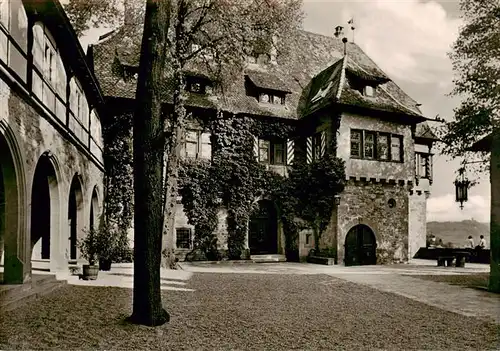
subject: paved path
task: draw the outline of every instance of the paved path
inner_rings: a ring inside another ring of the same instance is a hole
[[[442,309],[468,316],[473,316],[483,320],[500,324],[500,295],[476,289],[416,278],[399,274],[369,274],[364,275],[345,273],[329,273],[328,275],[332,276],[352,282],[369,286],[379,290],[396,294]]]
[[[411,277],[410,275],[434,275],[471,274],[483,272],[489,272],[489,265],[467,264],[465,268],[445,267],[436,267],[435,261],[414,260],[408,264],[384,266],[379,265],[375,266],[347,267],[339,265],[330,266],[302,263],[240,263],[236,264],[224,263],[217,264],[197,263],[182,263],[179,270],[161,269],[161,289],[166,290],[194,291],[186,287],[188,281],[194,273],[273,274],[321,274],[369,286],[379,290],[396,294],[430,305],[446,310],[500,324],[500,295],[479,290]],[[133,288],[133,264],[113,264],[111,272],[99,272],[99,278],[94,281],[79,280],[77,276],[71,276],[67,274],[58,274],[58,279],[67,280],[69,284],[95,286],[111,286]]]
[[[128,288],[133,288],[133,268],[132,264],[113,264],[110,272],[99,271],[97,280],[80,280],[78,276],[61,273],[57,274],[57,278],[63,280],[67,280],[68,284],[75,285],[98,286],[106,286]],[[194,289],[186,288],[187,282],[191,277],[193,273],[181,270],[160,269],[161,290],[192,291]]]
[[[339,265],[335,266],[327,266],[311,264],[288,263],[230,264],[182,263],[183,271],[202,273],[206,272],[227,273],[282,274],[323,274],[360,284],[367,285],[378,290],[397,294],[442,309],[468,316],[473,316],[479,319],[500,324],[500,295],[480,290],[433,281],[415,278],[407,275],[447,275],[470,274],[489,272],[489,266],[480,264],[466,264],[465,268],[447,267],[436,267],[435,261],[415,260],[408,264],[388,266],[375,266],[347,267]]]

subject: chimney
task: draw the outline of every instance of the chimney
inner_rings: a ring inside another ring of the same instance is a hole
[[[344,33],[343,31],[343,27],[341,26],[337,26],[336,28],[335,26],[335,31],[334,35],[337,39],[338,38],[342,37]]]

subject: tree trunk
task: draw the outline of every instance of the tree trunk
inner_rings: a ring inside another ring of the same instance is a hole
[[[147,0],[146,12],[140,59],[140,69],[136,97],[136,108],[133,127],[135,211],[134,222],[134,273],[133,312],[130,318],[132,322],[152,326],[157,326],[169,321],[169,315],[162,307],[160,283],[161,246],[162,240],[163,206],[163,147],[164,143],[161,94],[164,77],[164,67],[166,59],[166,39],[170,18],[170,0]]]
[[[494,128],[492,134],[492,139],[490,161],[490,178],[491,194],[490,227],[490,269],[489,290],[498,293],[500,292],[500,126],[494,124]]]

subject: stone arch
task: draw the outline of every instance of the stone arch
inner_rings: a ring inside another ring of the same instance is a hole
[[[53,259],[60,254],[60,249],[61,229],[60,231],[61,198],[59,186],[60,182],[60,174],[57,160],[49,150],[42,154],[38,160],[33,177],[31,197],[31,244],[32,258]]]
[[[0,222],[1,254],[4,264],[3,283],[18,284],[26,282],[31,279],[31,272],[30,251],[28,231],[28,223],[25,219],[27,215],[26,196],[26,180],[24,166],[25,164],[19,144],[15,135],[6,122],[0,120],[0,163],[1,201],[2,205],[0,209]]]
[[[68,205],[68,215],[69,241],[69,260],[78,260],[78,250],[77,246],[78,240],[83,237],[83,231],[87,220],[84,214],[84,205],[83,186],[81,177],[77,172],[72,178],[69,192]]]
[[[99,224],[98,222],[101,214],[100,211],[100,207],[99,194],[97,185],[96,184],[93,188],[90,201],[90,228],[97,228]]]
[[[346,235],[345,239],[344,250],[345,248],[344,261],[346,266],[357,265],[365,265],[376,264],[376,254],[377,240],[374,231],[368,226],[364,224],[357,224],[350,228]]]

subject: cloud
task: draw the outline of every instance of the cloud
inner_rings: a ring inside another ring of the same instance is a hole
[[[442,196],[434,197],[429,198],[427,204],[427,221],[460,221],[470,219],[472,218],[480,222],[490,222],[490,203],[489,198],[479,195],[470,196],[468,202],[464,202],[464,209],[460,211],[459,203],[455,202],[455,197],[451,194],[447,194]]]
[[[440,3],[433,1],[423,3],[417,0],[409,0],[391,1],[383,0],[340,2],[336,1],[323,2],[306,0],[304,8],[308,16],[305,23],[306,27],[311,25],[312,21],[324,23],[328,28],[329,33],[322,33],[331,35],[335,26],[339,24],[344,26],[346,36],[352,41],[352,32],[347,22],[350,18],[354,18],[355,24],[355,42],[390,76],[395,79],[420,84],[432,82],[436,84],[436,88],[442,87],[448,89],[452,76],[451,63],[447,56],[452,44],[456,38],[461,20],[449,15]],[[324,13],[331,13],[340,9],[339,23],[332,23]],[[314,29],[320,31],[319,24]]]

